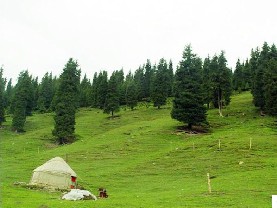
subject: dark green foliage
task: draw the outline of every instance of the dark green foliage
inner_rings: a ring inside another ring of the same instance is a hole
[[[12,112],[11,111],[11,104],[12,102],[13,92],[12,79],[10,79],[7,85],[6,90],[4,94],[4,106],[7,110],[8,113]]]
[[[108,87],[108,78],[107,71],[104,71],[99,73],[96,83],[96,90],[95,94],[96,106],[97,108],[104,109],[107,95]]]
[[[153,101],[155,107],[158,107],[159,110],[161,106],[166,104],[166,102],[170,88],[169,79],[169,75],[168,71],[167,64],[166,60],[162,58],[163,59],[160,59],[157,69],[154,76],[151,88],[151,98]]]
[[[272,45],[271,49],[270,50],[270,59],[268,62],[267,67],[265,70],[264,80],[265,86],[264,85],[265,95],[265,111],[272,115],[277,116],[277,51],[275,45]]]
[[[203,64],[202,76],[203,90],[204,90],[203,94],[203,98],[204,102],[207,106],[209,108],[211,101],[212,103],[213,95],[213,90],[211,82],[211,68],[210,70],[211,61],[209,57],[206,57]]]
[[[231,85],[232,79],[232,72],[227,66],[227,61],[225,57],[223,50],[218,58],[216,54],[211,61],[210,68],[211,72],[210,77],[211,75],[211,85],[213,93],[212,92],[213,98],[213,103],[214,107],[218,108],[220,116],[222,116],[222,112],[223,106],[229,105],[232,92],[232,83]]]
[[[54,84],[52,76],[52,73],[46,73],[42,79],[42,80],[39,86],[38,95],[38,110],[43,113],[45,112],[49,112],[51,107],[51,104],[53,100],[54,94]]]
[[[193,55],[191,47],[189,44],[185,49],[183,53],[183,58],[176,72],[175,78],[174,97],[173,104],[173,108],[171,112],[171,117],[177,120],[188,124],[188,127],[191,129],[193,125],[197,125],[201,123],[206,122],[206,110],[207,110],[204,106],[203,93],[203,89],[201,83],[201,67],[202,63],[201,59],[194,54]]]
[[[144,78],[144,69],[142,67],[138,67],[140,68],[136,70],[134,74],[134,79],[137,89],[138,96],[138,100],[140,100],[140,101],[146,98],[146,95],[144,83],[145,83]]]
[[[3,77],[3,69],[1,66],[0,71],[0,127],[5,120],[5,115],[4,96],[5,84],[6,82],[4,78]]]
[[[264,85],[265,87],[264,79],[264,75],[265,71],[268,66],[268,63],[270,59],[270,48],[266,42],[264,42],[261,52],[258,55],[257,65],[255,69],[254,70],[252,94],[253,92],[253,101],[255,106],[261,108],[259,109],[264,110],[265,106],[265,96]]]
[[[243,66],[240,62],[239,58],[236,64],[236,66],[233,77],[233,89],[237,91],[241,92],[244,87],[245,84],[244,83]]]
[[[168,83],[168,96],[171,97],[173,96],[173,89],[174,77],[173,64],[171,60],[169,61],[168,70],[168,80],[169,78]]]
[[[137,95],[137,89],[134,81],[132,80],[127,84],[126,95],[126,102],[127,106],[131,108],[131,110],[133,110],[135,106],[136,107],[138,102]]]
[[[104,113],[110,114],[111,112],[113,118],[114,115],[114,112],[116,112],[118,111],[120,106],[119,99],[119,93],[118,82],[116,72],[114,72],[111,76],[109,81],[108,83],[108,87],[106,99],[104,107]]]
[[[75,140],[75,134],[74,136],[75,128],[75,117],[76,109],[78,105],[78,92],[80,81],[80,70],[76,68],[78,67],[77,61],[74,61],[71,57],[65,66],[60,77],[59,86],[57,90],[56,98],[55,115],[54,117],[55,123],[54,129],[52,133],[57,139],[60,144],[72,142]]]
[[[27,115],[31,115],[33,104],[33,96],[34,98],[33,90],[32,79],[29,75],[28,71],[22,71],[19,76],[18,81],[15,87],[15,93],[13,99],[13,111],[12,130],[13,130],[17,132],[22,132],[24,131],[24,127]]]
[[[144,98],[150,98],[151,92],[151,84],[153,80],[154,73],[155,73],[154,69],[151,65],[151,63],[149,59],[147,59],[146,64],[144,66],[144,83],[142,87],[143,87],[145,94],[144,93]]]
[[[32,110],[36,110],[38,109],[38,105],[39,91],[39,86],[38,77],[34,78],[36,79],[32,79],[33,95]]]
[[[82,107],[89,107],[91,104],[91,93],[92,87],[90,81],[87,77],[86,74],[85,75],[82,81],[81,81],[79,93],[79,106]]]

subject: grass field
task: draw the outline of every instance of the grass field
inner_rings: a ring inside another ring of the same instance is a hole
[[[277,131],[275,119],[269,116],[261,117],[252,104],[252,95],[247,92],[233,96],[231,104],[223,112],[225,117],[219,118],[217,110],[209,110],[208,115],[210,126],[210,133],[189,135],[176,130],[182,124],[170,118],[171,105],[158,110],[152,107],[147,108],[142,106],[135,110],[121,110],[115,119],[108,119],[107,115],[96,109],[82,109],[78,111],[76,118],[76,133],[79,139],[71,145],[58,146],[53,142],[51,134],[53,127],[53,114],[37,114],[27,118],[26,132],[22,134],[10,132],[11,118],[7,118],[4,129],[0,129],[1,195],[0,207],[7,208],[43,208],[76,207],[119,208],[184,207],[249,207],[266,208],[271,207],[271,195],[277,194]],[[51,192],[27,189],[13,184],[17,181],[29,182],[33,169],[55,156],[67,158],[69,164],[78,176],[78,183],[97,196],[99,187],[105,187],[110,198],[94,201],[65,201],[60,199],[62,192]],[[211,176],[212,193],[208,194],[207,177],[208,172]],[[253,145],[250,150],[250,139]]]

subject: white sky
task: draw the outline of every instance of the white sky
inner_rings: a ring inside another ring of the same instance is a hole
[[[13,78],[15,83],[20,71],[28,69],[31,75],[41,77],[47,72],[52,72],[57,76],[61,73],[64,66],[70,57],[78,60],[82,71],[82,76],[86,73],[91,80],[95,71],[106,70],[110,72],[123,68],[126,75],[130,68],[133,72],[148,59],[153,63],[158,62],[160,58],[172,59],[175,68],[181,59],[183,50],[186,45],[191,43],[194,52],[202,58],[213,55],[224,49],[229,65],[233,69],[238,58],[245,60],[250,54],[251,48],[261,47],[265,40],[270,44],[277,43],[277,0],[140,0],[0,0],[0,65],[3,65],[5,78]]]

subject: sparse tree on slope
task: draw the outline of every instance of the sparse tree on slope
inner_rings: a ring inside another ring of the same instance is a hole
[[[177,120],[188,124],[188,128],[191,129],[193,125],[197,125],[201,123],[206,123],[206,109],[204,105],[203,95],[203,91],[201,83],[202,79],[201,78],[201,71],[202,63],[201,59],[194,54],[193,55],[191,47],[189,44],[185,49],[183,53],[183,58],[179,65],[175,75],[175,82],[174,93],[173,108],[171,112],[171,117]]]

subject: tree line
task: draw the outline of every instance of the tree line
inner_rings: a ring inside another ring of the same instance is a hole
[[[60,143],[74,142],[75,118],[76,110],[81,107],[89,107],[98,108],[112,116],[123,106],[129,107],[132,111],[141,101],[147,108],[151,104],[159,109],[166,104],[168,98],[173,97],[171,117],[187,124],[189,128],[207,122],[206,113],[209,108],[217,108],[220,116],[224,116],[222,110],[231,102],[230,97],[233,91],[239,92],[251,90],[253,97],[253,102],[262,112],[277,116],[276,98],[277,94],[277,51],[275,45],[270,46],[265,42],[262,47],[251,50],[250,58],[243,62],[238,60],[234,72],[229,68],[223,51],[203,60],[193,52],[190,45],[185,47],[182,59],[174,70],[172,61],[161,58],[157,64],[153,64],[148,60],[136,70],[125,75],[123,69],[113,71],[109,78],[108,72],[104,70],[94,74],[92,81],[85,75],[81,79],[81,71],[76,60],[70,58],[59,77],[55,77],[48,71],[39,82],[37,77],[33,77],[27,70],[20,72],[15,86],[12,85],[12,80],[7,81],[3,76],[3,67],[0,68],[0,126],[5,120],[5,114],[12,114],[12,131],[23,132],[26,117],[31,115],[34,111],[39,113],[54,112],[55,127],[52,133]]]

